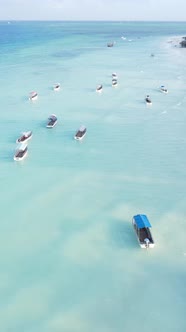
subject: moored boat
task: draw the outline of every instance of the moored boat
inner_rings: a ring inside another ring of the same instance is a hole
[[[164,85],[161,85],[160,87],[160,91],[163,93],[168,93],[168,89],[166,89]]]
[[[145,99],[146,104],[148,105],[152,105],[152,102],[149,95],[147,95]]]
[[[113,79],[117,79],[117,74],[116,73],[112,73],[112,77]]]
[[[19,161],[23,160],[26,156],[28,152],[28,149],[27,144],[23,143],[21,143],[17,148],[14,155],[14,159],[15,161]]]
[[[48,121],[46,127],[49,128],[53,128],[57,123],[57,118],[55,114],[53,114],[49,116]]]
[[[32,137],[32,131],[26,131],[28,132],[23,132],[21,136],[16,140],[16,143],[22,143],[27,141],[31,139]]]
[[[108,44],[107,42],[107,47],[113,47],[114,46],[114,42],[109,42]]]
[[[134,229],[136,233],[139,244],[141,248],[153,248],[155,244],[150,230],[151,226],[151,225],[146,215],[140,214],[133,216],[132,222]]]
[[[79,140],[81,140],[85,135],[87,130],[85,126],[81,125],[79,129],[77,131],[74,137],[74,139]]]
[[[59,91],[60,89],[60,85],[61,84],[57,83],[53,86],[53,90],[55,91]]]
[[[32,91],[29,96],[29,100],[32,100],[33,101],[38,99],[38,95],[36,91]]]
[[[117,83],[117,79],[112,79],[112,85],[113,87],[117,86],[118,82]]]
[[[103,86],[102,85],[98,85],[96,89],[96,92],[102,92]]]

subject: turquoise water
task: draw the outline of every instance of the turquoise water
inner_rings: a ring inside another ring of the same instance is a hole
[[[185,151],[186,137],[186,50],[174,47],[177,37],[186,35],[186,23],[56,22],[0,22],[0,57],[1,109],[0,136],[1,217],[0,228],[0,330],[4,332],[137,332],[158,331],[185,332],[186,264],[186,194],[186,155]],[[132,216],[139,213],[147,214],[153,227],[152,232],[157,246],[152,250],[141,250],[138,244],[131,223]],[[28,157],[21,162],[14,162],[13,157],[16,146],[15,142],[20,133],[29,130],[33,130],[33,137],[28,146]],[[87,126],[87,134],[82,142],[77,142],[72,138],[81,123]],[[58,116],[58,126],[51,130],[46,129],[47,118],[52,112]],[[111,72],[118,72],[118,85],[115,89],[111,87]],[[28,100],[29,91],[38,91],[39,99],[33,103]],[[149,93],[153,102],[152,107],[146,107],[143,99]],[[160,93],[158,87],[163,84],[170,90],[167,95]],[[59,81],[62,87],[59,92],[53,92],[52,85]],[[95,91],[97,84],[103,84],[103,92],[99,95]],[[114,48],[106,48],[107,42],[116,41]]]

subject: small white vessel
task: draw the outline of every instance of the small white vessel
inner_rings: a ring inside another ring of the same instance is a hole
[[[149,95],[147,95],[145,99],[146,104],[148,105],[152,105],[152,102]]]
[[[117,80],[118,79],[112,79],[112,86],[115,87],[116,87],[118,83]]]
[[[140,214],[139,215],[135,215],[132,220],[132,223],[137,236],[137,238],[141,248],[153,248],[155,244],[150,230],[151,226],[151,225],[146,215]]]
[[[103,86],[102,85],[98,85],[96,89],[96,92],[102,92]]]
[[[32,100],[33,101],[38,99],[38,95],[36,91],[32,91],[29,96],[29,100]]]
[[[81,127],[80,125],[80,127],[76,133],[74,137],[74,139],[79,140],[83,139],[83,138],[86,134],[87,129],[86,128],[86,127],[82,125]]]
[[[161,85],[160,87],[160,91],[163,93],[167,94],[168,93],[168,89],[166,89],[164,85]]]
[[[55,114],[53,114],[49,116],[48,121],[46,127],[49,128],[53,128],[57,123],[57,118]]]
[[[27,141],[31,139],[32,137],[32,131],[26,131],[28,132],[23,132],[21,136],[16,140],[16,143],[22,143]]]
[[[60,85],[61,84],[57,83],[53,86],[53,90],[55,91],[59,91],[60,89]]]
[[[107,42],[107,47],[113,47],[114,46],[114,42],[109,42],[108,44]]]
[[[14,159],[15,161],[19,161],[23,160],[26,156],[28,152],[28,149],[27,144],[23,143],[21,143],[17,148],[14,155]]]
[[[118,77],[116,73],[112,73],[112,78],[117,80]]]

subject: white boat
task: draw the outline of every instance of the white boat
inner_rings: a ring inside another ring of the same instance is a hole
[[[57,123],[57,118],[55,114],[53,114],[49,116],[48,121],[46,127],[49,128],[53,128]]]
[[[107,42],[107,47],[113,47],[114,46],[114,42],[109,42],[108,44]]]
[[[140,214],[133,216],[132,222],[134,229],[136,233],[137,237],[140,247],[144,249],[147,248],[153,248],[155,244],[150,230],[151,226],[151,225],[146,215]]]
[[[26,156],[28,152],[28,149],[27,144],[23,143],[21,143],[17,148],[14,155],[14,160],[17,161],[23,160]]]
[[[152,102],[149,95],[147,95],[145,99],[146,104],[148,105],[152,105]]]
[[[60,89],[60,84],[58,83],[56,83],[53,88],[54,91],[59,91]]]
[[[16,143],[22,143],[27,141],[31,139],[32,137],[32,131],[27,131],[29,132],[23,132],[21,136],[16,140]]]
[[[103,86],[102,85],[98,85],[96,89],[96,92],[102,92]]]
[[[116,73],[112,73],[112,77],[113,79],[117,79],[118,78]]]
[[[167,94],[168,93],[168,89],[166,89],[164,85],[161,85],[160,90],[162,93],[166,93]]]
[[[36,91],[32,91],[29,96],[29,100],[32,100],[33,101],[38,99],[38,95]]]
[[[118,79],[112,79],[112,86],[115,87],[116,87],[118,83],[117,80]]]
[[[74,139],[79,140],[83,139],[83,138],[86,134],[87,129],[86,128],[86,127],[82,125],[81,127],[80,125],[80,127],[77,131],[74,137]]]

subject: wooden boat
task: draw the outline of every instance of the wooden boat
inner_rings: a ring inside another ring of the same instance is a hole
[[[80,126],[80,127],[77,131],[74,137],[74,139],[79,140],[83,139],[83,138],[85,135],[87,130],[85,126],[81,125],[83,126]]]
[[[21,143],[17,148],[14,155],[14,159],[15,161],[19,161],[23,160],[26,156],[28,152],[27,144],[23,143]]]
[[[150,230],[151,226],[151,225],[146,215],[140,214],[133,216],[132,223],[137,236],[137,238],[141,248],[153,248],[155,244]]]
[[[16,140],[16,143],[22,143],[27,141],[31,139],[32,137],[32,131],[27,131],[29,132],[23,132],[21,136]]]
[[[53,114],[49,116],[47,125],[45,126],[48,128],[53,128],[57,123],[57,118],[55,114]]]
[[[38,99],[38,95],[36,91],[32,91],[34,92],[31,92],[29,96],[29,100],[32,100],[33,101]]]

